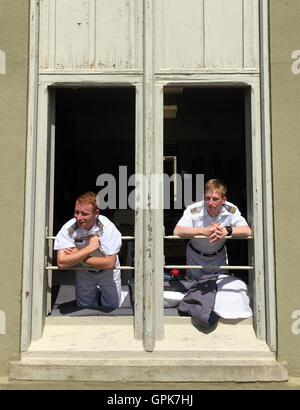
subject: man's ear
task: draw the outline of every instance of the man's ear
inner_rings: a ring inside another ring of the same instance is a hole
[[[222,204],[223,204],[227,201],[227,197],[225,196],[223,196],[222,200]]]

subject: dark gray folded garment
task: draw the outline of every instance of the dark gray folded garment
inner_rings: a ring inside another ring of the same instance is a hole
[[[216,281],[218,277],[218,273],[213,275],[205,275],[199,280],[190,282],[187,286],[187,292],[183,299],[179,302],[178,310],[180,314],[190,316],[196,320],[202,327],[208,328],[214,324],[218,319],[217,315],[214,314],[213,309],[214,307],[217,289]]]

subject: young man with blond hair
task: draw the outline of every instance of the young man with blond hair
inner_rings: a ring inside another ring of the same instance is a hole
[[[233,238],[245,238],[251,235],[251,230],[243,216],[235,205],[227,201],[227,188],[225,183],[218,179],[212,179],[206,183],[204,191],[204,200],[187,207],[183,215],[177,224],[174,230],[174,234],[186,238],[190,238],[186,252],[186,261],[188,266],[204,266],[203,270],[194,268],[188,270],[188,276],[195,281],[200,281],[204,277],[208,277],[213,275],[218,277],[217,284],[217,292],[214,310],[219,316],[227,318],[239,318],[252,316],[252,312],[249,306],[249,300],[247,292],[247,287],[245,283],[232,275],[228,275],[228,270],[217,268],[219,266],[224,266],[228,265],[228,258],[225,244],[227,235]],[[204,239],[193,238],[193,236],[204,236]]]
[[[119,265],[118,254],[122,244],[120,233],[112,222],[104,216],[100,215],[96,200],[96,194],[92,192],[88,192],[79,196],[75,201],[74,218],[68,221],[57,234],[54,245],[54,249],[57,250],[57,261],[59,269],[67,270],[76,266],[76,304],[80,307],[98,307],[99,288],[101,292],[101,306],[109,308],[118,308],[122,303],[122,299],[120,270],[115,267]]]

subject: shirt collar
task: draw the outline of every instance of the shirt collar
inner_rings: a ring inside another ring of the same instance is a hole
[[[226,208],[226,201],[222,206],[220,213],[215,217],[213,218],[209,215],[206,207],[204,202],[203,200],[202,216],[204,211],[204,215],[205,215],[212,219],[217,220],[219,220],[217,219],[223,216],[227,216],[231,214],[230,213]]]

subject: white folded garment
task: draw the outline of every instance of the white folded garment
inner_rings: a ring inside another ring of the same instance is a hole
[[[119,307],[121,307],[125,300],[128,294],[128,291],[121,291],[121,295]]]
[[[246,283],[236,277],[232,276],[224,275],[219,275],[217,282],[217,290],[214,308],[213,311],[223,318],[230,319],[247,318],[253,316],[252,311],[249,304],[250,300],[248,294],[247,287]]]

